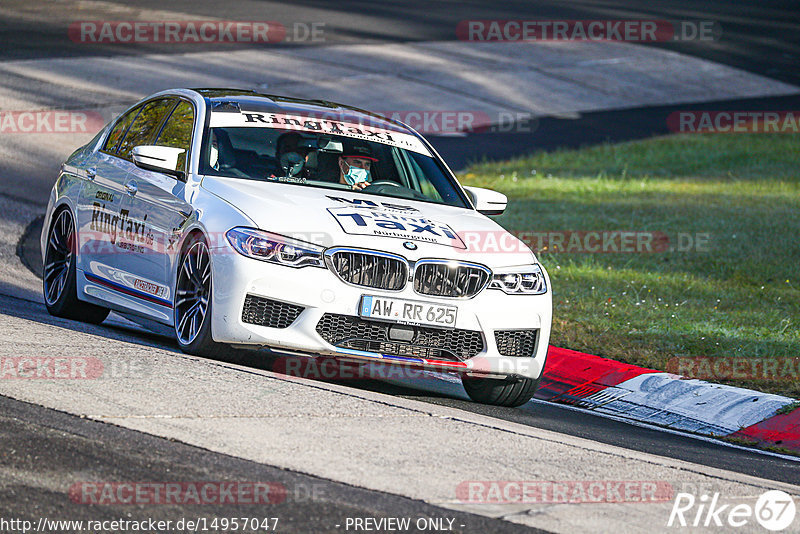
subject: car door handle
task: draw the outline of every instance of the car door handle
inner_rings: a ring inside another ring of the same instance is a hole
[[[136,195],[138,191],[138,187],[136,182],[131,180],[131,181],[126,182],[124,186],[128,194],[132,196]]]
[[[86,169],[86,178],[89,180],[94,180],[96,176],[97,172],[96,168],[95,167],[91,167],[91,168]]]

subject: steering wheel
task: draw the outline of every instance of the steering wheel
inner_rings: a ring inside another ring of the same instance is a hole
[[[377,180],[370,185],[367,189],[368,190],[376,187],[376,192],[380,192],[384,187],[389,186],[388,189],[398,188],[397,190],[393,190],[393,193],[388,193],[394,196],[398,196],[402,198],[406,198],[422,200],[429,200],[424,194],[413,189],[408,188],[390,180]]]
[[[303,169],[305,162],[304,158],[298,152],[288,152],[280,156],[279,162],[282,169],[286,174],[286,176],[294,177],[299,175]]]

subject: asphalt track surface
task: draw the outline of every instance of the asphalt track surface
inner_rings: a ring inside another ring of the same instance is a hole
[[[347,517],[378,517],[448,518],[453,520],[453,532],[545,532],[501,520],[447,510],[415,500],[355,487],[236,458],[118,427],[85,419],[0,396],[0,442],[3,452],[0,466],[5,474],[0,489],[0,516],[32,521],[35,525],[43,517],[53,520],[92,520],[171,521],[238,517],[279,518],[276,532],[342,532]],[[104,480],[148,482],[183,481],[213,482],[238,481],[269,483],[275,490],[275,500],[264,504],[174,504],[146,505],[75,503],[80,497],[65,490],[75,484]]]
[[[166,3],[150,0],[125,3],[103,2],[84,3],[78,10],[69,1],[61,4],[7,0],[0,10],[0,59],[30,59],[46,57],[84,57],[154,53],[178,54],[203,50],[232,50],[249,46],[264,47],[315,46],[352,43],[457,40],[456,27],[460,21],[477,19],[502,20],[621,20],[712,21],[716,29],[714,41],[686,40],[644,44],[702,58],[800,86],[800,40],[800,19],[795,2],[785,0],[773,2],[714,0],[700,3],[691,0],[554,2],[550,1],[474,2],[387,2],[363,1],[335,2],[335,6],[322,0],[293,2],[247,1],[224,2],[180,0]],[[430,138],[451,166],[460,170],[470,162],[516,156],[533,150],[583,146],[605,141],[624,141],[668,133],[665,118],[673,110],[800,110],[800,95],[788,98],[717,102],[694,106],[639,108],[630,112],[592,113],[570,118],[548,118],[538,122],[533,129],[510,127],[502,132],[474,132],[458,138]],[[201,20],[205,18],[228,20],[273,20],[291,29],[295,24],[325,23],[324,43],[283,43],[263,45],[229,44],[143,44],[89,45],[65,39],[70,20]]]
[[[751,0],[732,2],[717,0],[698,2],[690,0],[606,1],[581,0],[569,3],[554,1],[424,1],[380,2],[367,0],[328,2],[324,0],[284,2],[243,0],[222,3],[208,0],[109,2],[86,2],[77,10],[71,2],[57,3],[5,0],[0,18],[0,40],[6,44],[0,51],[0,59],[152,53],[180,53],[197,50],[197,45],[88,45],[65,40],[68,24],[74,20],[159,20],[152,15],[166,12],[185,15],[182,19],[255,20],[274,20],[288,27],[295,23],[324,22],[326,44],[365,42],[390,42],[456,40],[456,26],[460,21],[477,19],[602,20],[623,19],[713,21],[721,28],[721,38],[712,42],[678,41],[651,44],[680,52],[712,60],[794,84],[800,84],[800,73],[796,67],[800,58],[800,44],[797,39],[798,15],[796,2],[785,0],[766,2]],[[229,44],[220,44],[213,49],[230,49]]]
[[[279,515],[285,532],[336,532],[344,517],[363,516],[456,517],[462,532],[513,532],[531,529],[506,522],[438,508],[420,501],[355,487],[217,453],[0,396],[0,515],[24,518],[110,519],[115,517],[174,519],[188,516]],[[790,83],[800,84],[797,8],[793,2],[675,2],[580,2],[567,4],[552,2],[510,2],[500,5],[490,2],[336,2],[335,9],[322,2],[228,2],[170,2],[168,12],[230,20],[277,20],[283,23],[325,21],[328,41],[336,43],[455,39],[455,24],[464,19],[604,19],[635,18],[713,20],[720,24],[725,38],[713,43],[661,43],[653,45],[709,59]],[[372,381],[346,384],[351,388],[418,400],[616,446],[777,481],[800,484],[800,462],[692,437],[605,419],[577,410],[537,402],[530,411],[496,408],[402,387]],[[286,504],[260,510],[182,506],[158,508],[74,506],[64,489],[77,480],[167,480],[266,480],[282,482],[291,493],[294,488],[320,487],[321,499],[289,498]],[[531,134],[472,134],[459,138],[432,139],[455,169],[483,156],[501,158],[540,149],[646,137],[665,133],[665,117],[677,107],[664,106],[634,110],[590,113],[571,119],[543,118]],[[65,6],[9,0],[0,7],[0,60],[52,57],[92,57],[107,55],[198,51],[196,46],[93,47],[64,41],[67,21],[79,18]],[[800,101],[797,97],[704,103],[680,109],[796,110]],[[118,20],[137,17],[144,21],[165,8],[163,2],[136,2],[133,15],[110,2],[92,2],[94,19]],[[173,340],[116,323],[90,328],[93,332],[177,351]],[[0,311],[45,325],[55,322],[39,304],[0,295]],[[269,369],[269,362],[250,353],[237,353],[238,363]],[[23,245],[29,266],[36,267],[36,251],[30,239]],[[218,45],[209,49],[228,49],[230,45]],[[29,237],[37,234],[33,225]]]
[[[79,520],[150,519],[177,521],[182,518],[280,517],[280,532],[341,532],[348,517],[448,518],[454,520],[454,532],[521,532],[529,527],[442,508],[422,501],[366,489],[205,450],[185,444],[0,396],[0,516],[37,522],[39,518]],[[639,451],[689,462],[687,469],[700,465],[797,485],[800,480],[800,462],[683,435],[612,421],[582,411],[539,402],[519,410],[481,406],[473,403],[378,382],[350,380],[345,389],[355,395],[360,391],[373,391],[385,396],[383,402],[392,403],[393,399],[408,398],[523,425],[620,447],[633,453]],[[69,490],[76,484],[102,481],[127,481],[149,483],[184,481],[236,481],[269,482],[285,489],[286,500],[270,505],[161,504],[86,504],[75,501]],[[53,318],[39,304],[0,295],[1,314],[57,328],[73,328],[90,335],[163,350],[180,357],[173,340],[112,318],[103,325],[94,326]],[[262,353],[235,351],[227,360],[248,369],[271,369],[273,361]],[[355,449],[339,451],[343,455],[363,454],[354,443]],[[565,465],[564,477],[574,469]]]
[[[429,391],[423,391],[376,380],[347,380],[345,386],[452,407],[470,412],[595,441],[636,451],[651,453],[763,478],[795,484],[800,482],[800,460],[777,456],[693,436],[680,432],[668,432],[652,427],[643,427],[608,419],[585,411],[543,402],[537,402],[518,409],[482,405]],[[178,352],[177,346],[172,338],[137,327],[111,321],[97,327],[66,321],[109,336],[115,336]],[[10,314],[46,324],[52,324],[60,320],[53,319],[40,304],[0,296],[0,305]],[[241,365],[275,372],[274,358],[266,357],[264,352],[246,351],[232,351],[229,360]]]

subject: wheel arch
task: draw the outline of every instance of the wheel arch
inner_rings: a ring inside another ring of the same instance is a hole
[[[72,218],[76,233],[80,232],[79,231],[75,206],[67,196],[62,196],[51,203],[48,209],[45,213],[45,217],[43,221],[40,237],[40,254],[43,263],[45,261],[46,247],[49,234],[52,229],[56,216],[63,210],[69,210]]]
[[[59,210],[68,207],[75,222],[76,226],[76,232],[80,232],[77,221],[77,206],[81,191],[83,187],[84,179],[72,172],[67,171],[62,168],[50,191],[45,216],[42,227],[42,232],[40,236],[40,245],[42,258],[44,261],[45,248],[47,235],[51,228],[53,217]]]
[[[203,227],[196,225],[186,231],[176,245],[175,250],[174,262],[171,265],[171,272],[169,274],[169,286],[174,302],[176,293],[178,276],[178,270],[180,269],[182,260],[188,244],[197,236],[201,236],[208,246],[209,242],[207,233]],[[213,271],[213,256],[209,255],[212,263],[212,273]]]

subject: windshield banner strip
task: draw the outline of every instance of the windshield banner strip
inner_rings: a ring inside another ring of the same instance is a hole
[[[386,129],[374,126],[324,118],[318,118],[292,114],[253,112],[242,111],[241,113],[211,113],[210,127],[263,127],[294,130],[320,134],[337,135],[380,143],[412,151],[429,157],[433,157],[421,140],[417,137],[411,134]]]

